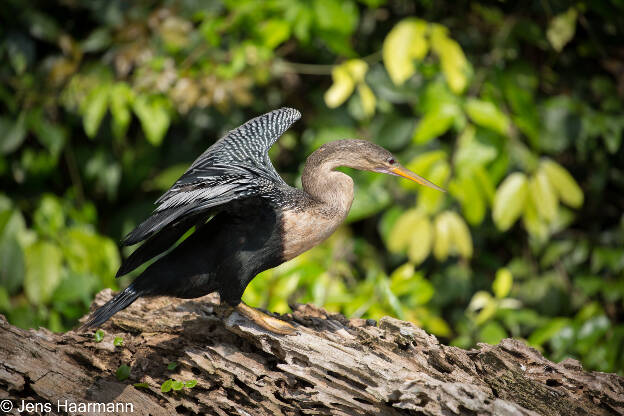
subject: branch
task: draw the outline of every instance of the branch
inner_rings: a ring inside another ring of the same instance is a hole
[[[74,403],[131,403],[135,414],[214,414],[293,415],[297,414],[376,415],[478,415],[496,414],[529,415],[585,414],[598,415],[624,412],[624,380],[616,375],[583,371],[578,361],[568,359],[558,364],[549,361],[520,341],[507,339],[496,346],[481,344],[478,349],[468,351],[440,344],[436,338],[410,323],[386,317],[375,326],[362,319],[348,319],[309,305],[300,305],[283,318],[297,326],[298,335],[278,336],[260,329],[241,316],[219,305],[217,296],[210,295],[196,300],[164,298],[141,299],[103,326],[107,336],[97,344],[91,334],[68,333],[55,335],[44,329],[25,331],[12,326],[0,316],[0,398],[9,397],[17,407],[22,399],[56,405],[58,399]],[[163,393],[160,386],[168,379],[199,381],[195,387]],[[123,363],[132,366],[128,380],[118,381],[114,373]],[[100,306],[113,295],[109,289],[99,293],[93,306]],[[123,346],[112,345],[115,336],[124,338]],[[180,365],[169,371],[167,365],[174,361]],[[146,383],[136,388],[132,383]]]

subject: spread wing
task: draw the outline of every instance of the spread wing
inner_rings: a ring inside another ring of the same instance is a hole
[[[285,184],[272,165],[268,153],[269,149],[288,128],[301,117],[299,111],[289,108],[282,108],[257,117],[229,132],[206,150],[174,184],[171,188],[156,201],[157,207],[151,216],[144,221],[125,237],[121,244],[130,245],[149,239],[125,261],[118,273],[125,274],[156,255],[161,253],[178,240],[189,228],[204,221],[217,210],[234,201],[270,192],[274,187]]]

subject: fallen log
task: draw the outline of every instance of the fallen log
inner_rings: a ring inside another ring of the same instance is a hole
[[[97,343],[92,332],[55,334],[45,329],[23,330],[12,326],[0,315],[0,399],[9,399],[13,409],[7,413],[16,414],[27,405],[41,407],[28,414],[45,414],[44,404],[50,406],[49,414],[99,414],[108,406],[107,414],[160,415],[183,414],[249,415],[576,415],[624,414],[624,379],[614,374],[584,371],[579,361],[567,359],[560,363],[551,362],[519,340],[507,339],[495,346],[484,344],[470,351],[440,344],[436,338],[410,323],[387,317],[377,323],[361,319],[349,319],[310,305],[293,305],[293,313],[281,317],[296,326],[297,334],[284,336],[269,333],[220,304],[215,294],[194,300],[166,298],[141,299],[115,316],[101,328],[106,335]],[[93,309],[111,298],[113,292],[104,289],[96,298]]]

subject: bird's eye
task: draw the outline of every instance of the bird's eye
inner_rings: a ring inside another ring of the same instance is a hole
[[[395,162],[394,158],[390,158],[386,161],[391,165],[394,165],[395,163]]]

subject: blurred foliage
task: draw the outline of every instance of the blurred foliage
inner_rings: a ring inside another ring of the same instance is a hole
[[[624,81],[624,4],[618,0],[599,2],[456,2],[361,0],[304,0],[240,1],[165,0],[129,2],[114,0],[32,2],[27,9],[15,0],[7,0],[0,11],[0,292],[0,312],[21,327],[45,326],[57,332],[73,327],[99,289],[126,285],[113,280],[122,255],[115,242],[153,209],[152,203],[214,139],[256,114],[286,105],[301,109],[305,117],[270,150],[276,166],[288,182],[297,186],[306,156],[326,141],[349,137],[366,137],[390,149],[409,168],[448,189],[447,195],[392,177],[348,170],[356,182],[356,199],[346,225],[321,246],[253,280],[243,299],[254,305],[285,313],[289,302],[311,302],[350,316],[377,319],[386,314],[413,321],[451,344],[466,348],[510,336],[524,339],[556,361],[570,356],[581,360],[586,368],[624,373],[624,151],[622,146]]]

